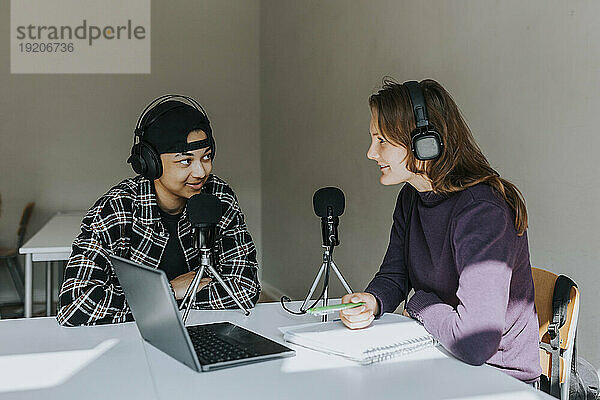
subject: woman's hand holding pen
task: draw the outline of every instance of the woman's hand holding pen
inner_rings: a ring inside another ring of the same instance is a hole
[[[379,310],[379,306],[377,300],[372,294],[364,292],[356,293],[348,294],[342,297],[342,303],[355,303],[364,302],[365,305],[340,311],[340,317],[343,323],[350,329],[360,329],[369,326],[374,319],[374,315],[378,314]]]

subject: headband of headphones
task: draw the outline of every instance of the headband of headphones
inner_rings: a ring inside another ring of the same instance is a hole
[[[187,96],[175,94],[168,94],[159,97],[148,104],[138,119],[135,129],[134,146],[136,141],[135,137],[151,145],[158,154],[167,153],[179,153],[207,147],[211,148],[213,158],[215,151],[215,145],[210,122],[204,109],[195,99]],[[207,134],[207,139],[187,143],[187,135],[194,130],[201,130]]]
[[[148,111],[159,104],[171,100],[182,100],[186,101],[193,106],[199,111],[203,113],[208,120],[207,114],[203,107],[194,99],[188,96],[177,94],[165,94],[155,99],[147,105],[140,115],[136,124],[135,132],[139,137],[139,133],[144,133],[140,129],[142,121]],[[162,114],[157,116],[145,125],[151,125],[155,120],[159,118]]]
[[[419,82],[415,81],[408,81],[403,84],[408,90],[411,101],[416,124],[417,128],[425,127],[429,125],[428,116],[427,110],[422,90]]]

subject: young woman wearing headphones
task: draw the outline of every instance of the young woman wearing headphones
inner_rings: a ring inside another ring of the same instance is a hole
[[[382,89],[370,97],[371,120],[370,127],[371,144],[366,157],[376,162],[381,171],[380,182],[385,185],[405,184],[398,196],[388,248],[380,268],[364,292],[345,295],[342,302],[365,302],[367,305],[340,312],[341,320],[351,329],[364,328],[384,312],[393,312],[407,296],[410,289],[414,289],[414,294],[405,304],[405,313],[419,321],[450,352],[459,359],[474,365],[489,364],[525,382],[532,383],[538,380],[541,373],[538,345],[538,321],[534,303],[534,292],[527,237],[527,213],[521,193],[514,185],[503,179],[492,169],[476,143],[457,106],[447,91],[438,83],[432,80],[399,84],[385,79]]]

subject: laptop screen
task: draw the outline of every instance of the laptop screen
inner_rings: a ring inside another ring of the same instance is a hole
[[[141,265],[120,257],[110,256],[114,268],[142,337],[154,346],[185,364],[196,371],[200,371],[200,366],[196,358],[190,350],[192,346],[183,324],[174,298],[164,272]]]

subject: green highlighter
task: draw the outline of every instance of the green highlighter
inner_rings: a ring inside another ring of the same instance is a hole
[[[366,304],[364,302],[360,302],[358,303],[348,303],[328,306],[320,307],[314,307],[307,310],[308,313],[312,315],[318,315],[316,316],[324,315],[340,311],[341,310],[358,307]]]

